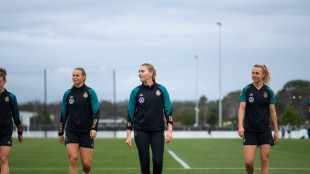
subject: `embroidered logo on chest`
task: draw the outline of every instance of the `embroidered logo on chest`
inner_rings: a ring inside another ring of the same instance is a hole
[[[74,100],[72,94],[69,98],[69,104],[73,104],[74,102]]]
[[[84,98],[87,98],[88,96],[87,92],[86,91],[83,95]]]
[[[5,97],[5,102],[9,102],[10,100],[8,96]]]
[[[248,101],[251,103],[255,102],[254,101],[254,97],[249,97]]]
[[[268,98],[268,96],[267,92],[264,92],[264,98]]]
[[[140,97],[138,100],[139,103],[141,104],[145,102],[145,101],[144,97]]]
[[[157,96],[160,96],[161,94],[160,90],[157,90],[156,93]]]
[[[250,96],[248,100],[251,104],[252,103],[254,102],[254,97],[252,96],[254,96],[252,92],[249,96]]]

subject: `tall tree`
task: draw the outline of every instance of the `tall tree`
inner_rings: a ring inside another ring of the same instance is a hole
[[[207,97],[203,96],[201,96],[199,100],[199,124],[202,125],[206,125],[207,121],[207,111],[208,113],[207,109],[208,111],[207,106]]]
[[[239,99],[241,91],[239,90],[237,91],[231,92],[223,98],[223,121],[226,121],[231,120],[232,122],[232,118],[236,117],[238,115],[239,103]]]
[[[296,111],[294,106],[288,106],[284,109],[286,110],[284,111],[281,123],[284,125],[287,125],[289,123],[292,125],[298,124],[299,118],[301,116],[299,116],[297,111]]]
[[[310,81],[298,80],[288,81],[284,86],[283,89],[278,92],[276,96],[277,102],[276,106],[277,112],[279,118],[282,118],[285,111],[286,107],[290,106],[294,106],[295,107],[297,112],[300,117],[300,121],[302,121],[306,120],[307,116],[308,100],[309,95],[310,97]]]

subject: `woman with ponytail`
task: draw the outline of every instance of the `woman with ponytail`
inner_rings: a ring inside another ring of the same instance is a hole
[[[80,150],[83,173],[88,174],[90,173],[93,154],[94,143],[94,139],[97,135],[97,129],[99,117],[99,105],[96,93],[93,89],[85,85],[86,75],[86,71],[82,68],[75,68],[72,74],[73,85],[70,89],[66,91],[63,97],[62,106],[59,129],[59,142],[66,145],[67,153],[69,160],[69,174],[78,174],[77,165],[79,152]],[[66,133],[64,138],[64,128],[66,124]]]
[[[11,151],[13,138],[12,140],[13,125],[12,118],[17,128],[18,138],[19,143],[21,143],[23,139],[23,133],[19,115],[19,110],[16,97],[13,93],[11,93],[4,88],[4,87],[6,83],[6,76],[7,74],[5,69],[0,67],[0,106],[1,110],[0,115],[0,173],[3,174],[9,174],[9,170],[8,159]]]
[[[252,81],[254,82],[246,86],[242,91],[239,100],[240,104],[239,108],[238,119],[239,126],[238,133],[241,138],[243,138],[243,148],[245,164],[245,167],[248,174],[254,174],[254,166],[255,152],[259,146],[260,151],[260,155],[261,171],[262,174],[269,174],[269,159],[270,149],[273,145],[278,143],[279,139],[278,131],[277,116],[275,106],[276,101],[274,93],[268,85],[271,78],[269,69],[266,64],[255,64],[252,69]],[[272,119],[274,131],[274,135],[272,137],[272,129],[270,125],[270,118]]]
[[[150,165],[149,146],[152,150],[153,170],[153,174],[162,174],[165,134],[164,135],[165,123],[164,116],[165,114],[167,128],[166,143],[172,142],[172,134],[173,120],[171,104],[167,89],[162,85],[155,83],[156,75],[156,71],[153,65],[148,63],[143,63],[139,69],[139,77],[142,84],[134,88],[131,93],[128,105],[127,134],[126,144],[132,148],[131,130],[134,129],[134,138],[138,150],[140,162],[141,172],[143,174],[150,174]]]

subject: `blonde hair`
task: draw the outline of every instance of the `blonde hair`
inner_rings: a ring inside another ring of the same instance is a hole
[[[268,84],[270,83],[271,78],[270,71],[267,65],[265,64],[255,64],[254,67],[258,67],[262,69],[263,74],[265,74],[265,75],[262,80],[263,80],[263,83]]]
[[[145,63],[140,66],[146,66],[149,71],[149,72],[153,72],[152,79],[155,83],[156,77],[156,71],[153,65],[148,63]]]
[[[82,72],[82,76],[85,76],[85,78],[83,82],[84,83],[85,83],[87,76],[86,75],[86,71],[83,69],[85,68],[79,67],[78,67],[73,70],[80,70]],[[71,90],[74,86],[74,83],[71,87]]]
[[[0,68],[0,77],[2,77],[5,82],[6,78],[6,74],[7,75],[6,71],[7,70],[1,67]]]

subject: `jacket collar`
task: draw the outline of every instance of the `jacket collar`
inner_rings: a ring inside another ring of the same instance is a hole
[[[154,80],[154,82],[152,86],[151,86],[144,85],[142,82],[142,87],[148,89],[154,89],[157,84]]]
[[[83,86],[82,86],[79,88],[78,88],[74,86],[73,89],[76,90],[81,90],[85,88],[86,86],[84,82]]]

